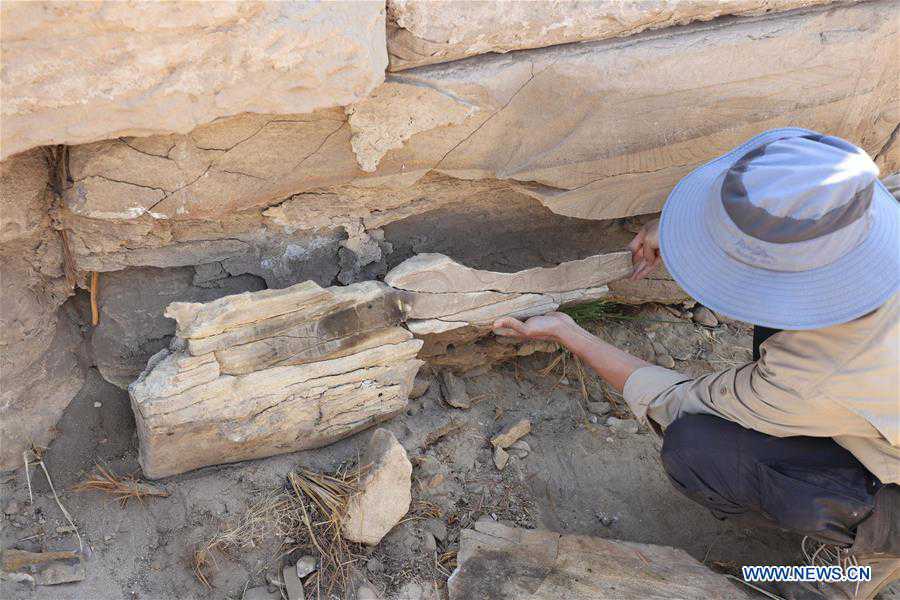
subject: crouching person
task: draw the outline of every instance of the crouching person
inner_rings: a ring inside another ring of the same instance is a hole
[[[900,306],[900,207],[878,179],[878,168],[862,150],[843,140],[794,127],[766,132],[690,173],[671,192],[659,220],[648,224],[631,242],[636,278],[644,277],[663,259],[670,274],[692,297],[721,314],[755,325],[753,362],[695,378],[644,362],[592,336],[564,314],[554,313],[525,321],[503,318],[494,324],[497,334],[557,341],[570,349],[624,396],[634,414],[663,436],[662,461],[673,485],[685,496],[709,508],[715,516],[753,526],[776,526],[802,534],[805,553],[811,563],[872,566],[871,582],[781,587],[783,595],[810,598],[870,598],[900,576]]]

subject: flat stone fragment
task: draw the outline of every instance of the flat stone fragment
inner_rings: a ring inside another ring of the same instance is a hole
[[[384,282],[397,289],[435,293],[482,292],[486,291],[532,293],[564,292],[601,286],[610,281],[624,277],[632,272],[630,252],[616,252],[563,263],[555,267],[529,269],[512,273],[502,273],[475,269],[465,266],[442,254],[430,253],[419,254],[405,261],[390,271],[385,277]]]
[[[495,600],[518,600],[522,598],[537,600],[593,600],[604,598],[639,600],[646,598],[677,598],[685,600],[749,600],[749,596],[722,576],[708,569],[681,549],[577,535],[563,535],[549,531],[516,529],[498,523],[479,521],[470,529],[461,530],[457,558],[459,565],[448,580],[449,600],[488,598]]]
[[[349,540],[375,546],[400,520],[408,511],[411,500],[411,480],[412,466],[405,450],[387,429],[376,429],[361,460],[361,465],[369,465],[359,484],[360,492],[350,500],[342,530],[343,537]]]
[[[467,392],[464,380],[449,371],[443,371],[440,375],[440,384],[442,396],[445,402],[454,408],[467,409],[471,408],[471,402]]]
[[[285,565],[282,570],[282,578],[288,598],[288,600],[305,600],[305,590],[295,567],[290,565]]]
[[[521,438],[531,432],[531,421],[527,419],[522,419],[508,427],[501,433],[491,439],[491,444],[496,448],[501,448],[506,449]]]

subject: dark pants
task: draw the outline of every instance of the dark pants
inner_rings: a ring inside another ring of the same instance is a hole
[[[684,415],[665,430],[662,461],[671,481],[681,493],[711,510],[716,517],[733,519],[751,526],[766,525],[784,528],[830,543],[849,544],[853,542],[855,527],[872,512],[878,481],[853,455],[830,438],[797,437],[779,438],[744,428],[732,422],[709,415]],[[756,328],[754,332],[754,359],[759,358],[759,344],[778,330]]]
[[[744,428],[732,422],[709,415],[684,415],[665,430],[661,460],[671,481],[682,494],[708,508],[719,518],[729,518],[749,526],[769,526],[780,527],[830,543],[851,544],[854,540],[855,527],[872,512],[877,481],[852,454],[829,438],[798,437],[778,438]]]

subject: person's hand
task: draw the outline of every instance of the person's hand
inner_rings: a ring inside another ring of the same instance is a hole
[[[628,248],[632,253],[632,261],[634,268],[630,280],[639,280],[654,270],[660,262],[659,239],[659,220],[655,219],[645,224],[628,246]]]
[[[512,317],[504,317],[494,321],[493,330],[496,335],[508,336],[523,339],[545,340],[558,341],[562,330],[569,326],[576,325],[574,320],[570,316],[560,312],[552,312],[547,314],[529,318],[524,322]]]

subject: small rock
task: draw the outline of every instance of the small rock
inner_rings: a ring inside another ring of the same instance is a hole
[[[414,381],[412,388],[409,394],[409,399],[416,399],[424,395],[428,390],[432,382],[432,379],[430,375],[417,374]]]
[[[656,363],[660,366],[670,369],[675,366],[675,362],[673,357],[668,354],[661,354],[656,357]]]
[[[491,439],[491,444],[496,448],[500,448],[504,449],[510,446],[531,431],[531,422],[527,419],[522,419],[507,428],[501,433]]]
[[[610,412],[612,408],[610,403],[606,401],[593,401],[587,403],[587,408],[590,413],[600,416],[604,416]]]
[[[441,373],[440,385],[443,399],[449,405],[456,408],[467,409],[471,408],[471,402],[467,393],[464,381],[449,371],[445,371]]]
[[[560,383],[563,385],[569,385],[570,383],[569,379],[567,377],[563,377],[560,379]]]
[[[682,306],[686,309],[693,309],[697,304],[697,302],[693,300],[689,300],[682,302]]]
[[[100,408],[102,407],[102,403],[100,402],[94,402],[93,404],[94,408]]]
[[[509,460],[509,454],[501,447],[495,447],[493,455],[493,460],[495,465],[497,469],[502,471],[507,465]]]
[[[296,574],[301,580],[316,570],[317,566],[317,559],[313,556],[306,555],[299,559],[296,564]]]
[[[426,553],[430,554],[434,554],[437,550],[437,542],[435,536],[426,530],[423,534],[423,549]]]
[[[366,564],[366,568],[370,573],[375,574],[381,574],[384,570],[384,566],[382,562],[377,558],[372,557],[368,560]]]
[[[702,306],[697,306],[693,312],[693,320],[702,325],[710,327],[714,327],[718,325],[719,321],[712,311],[707,308]]]
[[[614,416],[610,416],[606,422],[607,426],[614,430],[626,433],[637,433],[639,429],[639,425],[637,421],[632,419],[620,419]]]
[[[305,592],[302,583],[298,577],[296,567],[287,564],[282,571],[282,576],[288,600],[305,600]]]
[[[694,313],[690,311],[686,311],[681,314],[682,318],[690,320],[693,319]]]
[[[363,465],[371,465],[359,484],[360,492],[352,498],[347,509],[346,518],[342,532],[346,539],[375,546],[400,520],[408,512],[411,501],[411,479],[412,467],[405,450],[392,433],[385,429],[377,429],[373,434],[361,461]]]
[[[447,537],[447,529],[445,524],[442,520],[435,518],[431,518],[426,520],[423,527],[438,540],[445,541]]]
[[[281,594],[276,591],[270,592],[266,586],[257,586],[259,587],[249,588],[243,593],[242,600],[281,600]]]
[[[593,424],[597,424],[599,420],[597,415],[591,413],[588,417],[589,422]]]
[[[356,593],[356,600],[382,600],[382,596],[369,584],[362,584],[357,588]]]
[[[521,459],[527,457],[531,450],[530,446],[525,440],[519,440],[508,447],[507,450],[508,453],[517,457]]]
[[[11,515],[18,514],[21,508],[19,502],[13,498],[7,504],[4,510],[4,515]]]

